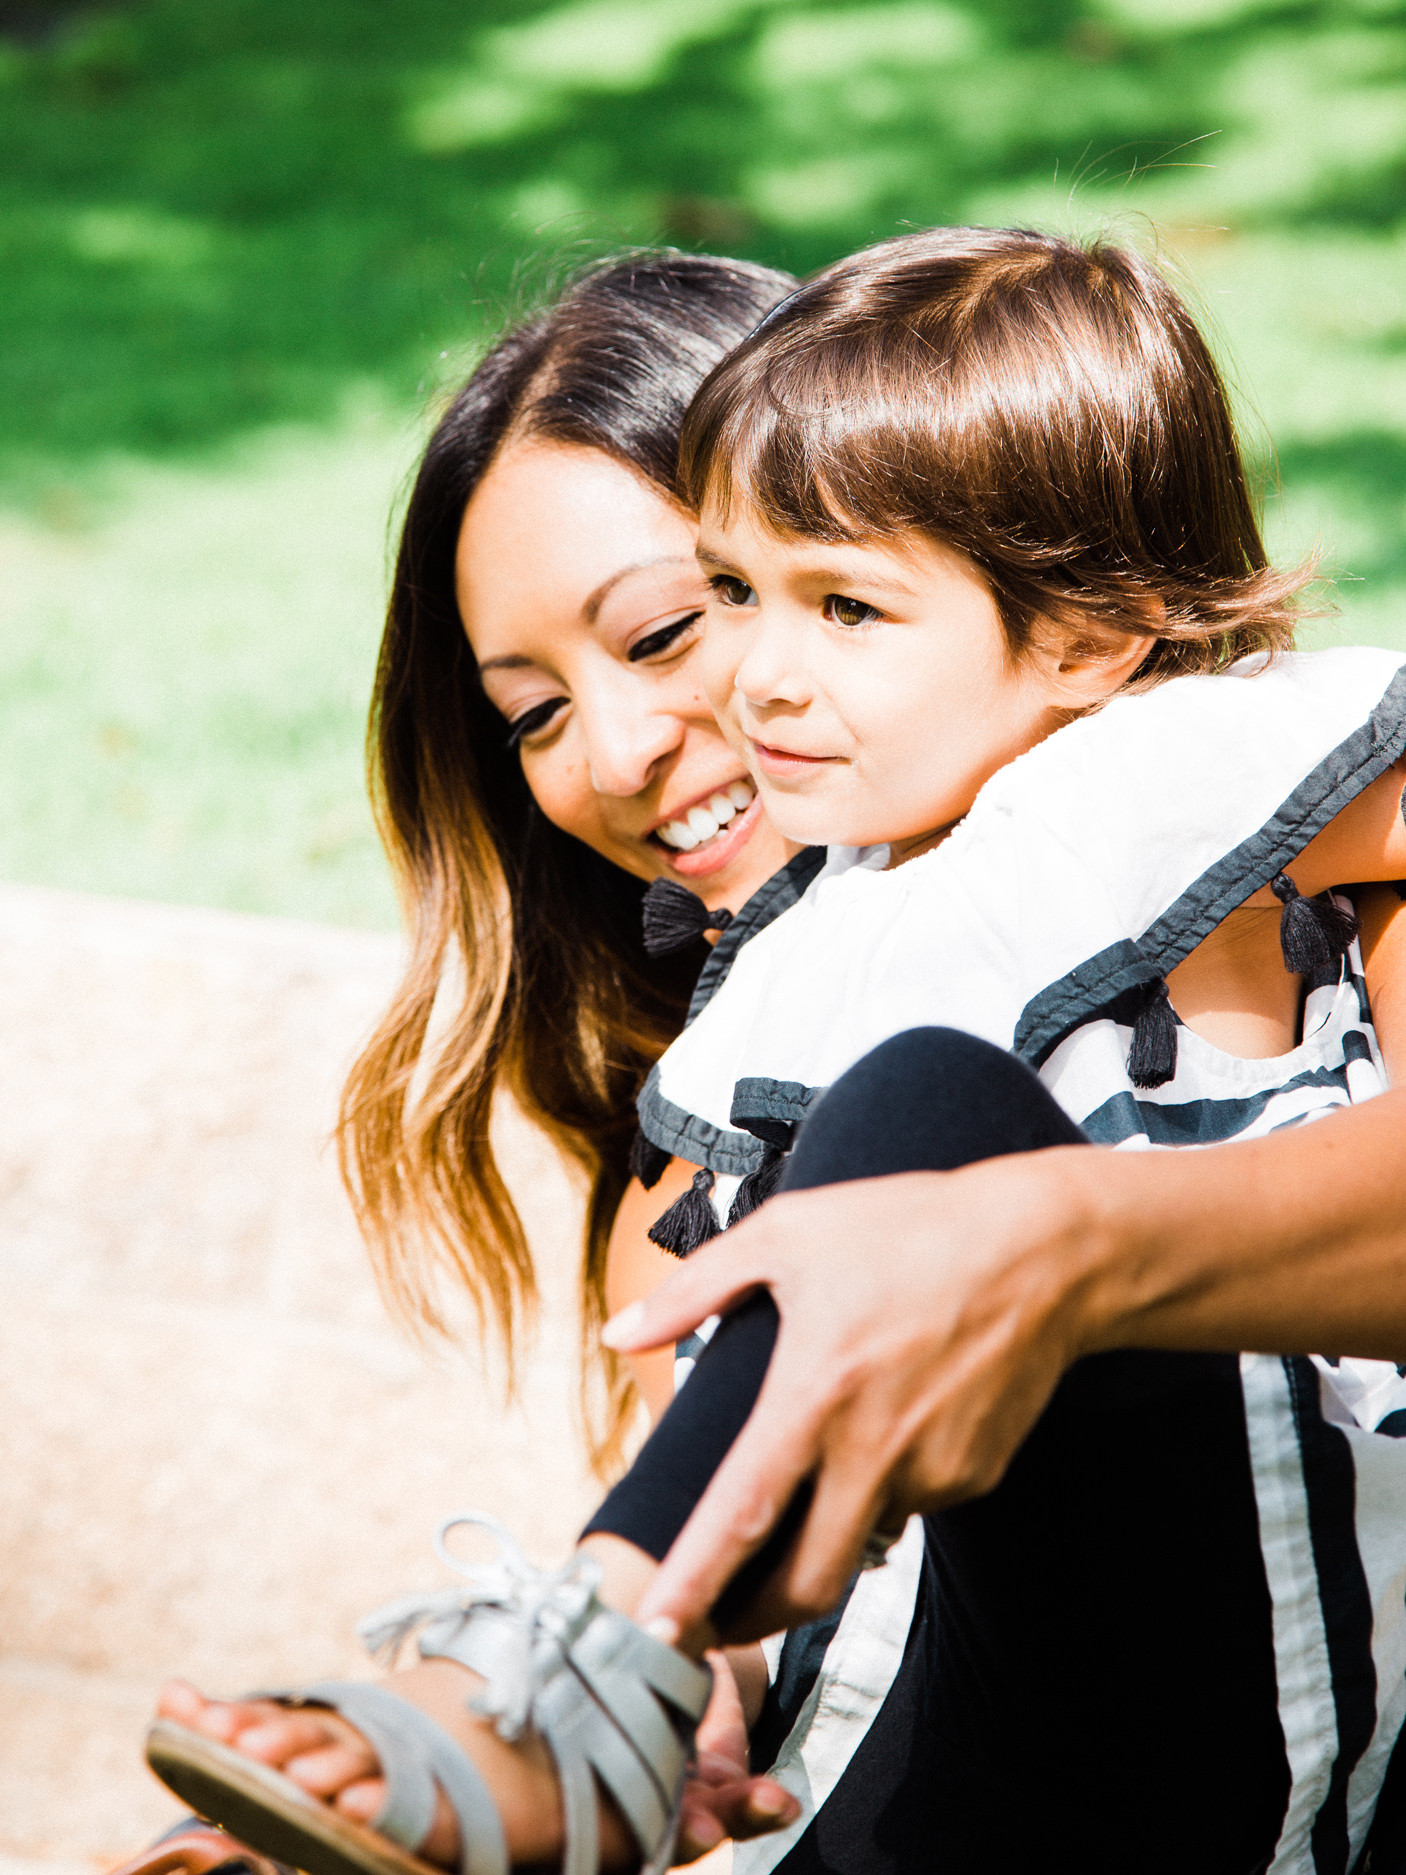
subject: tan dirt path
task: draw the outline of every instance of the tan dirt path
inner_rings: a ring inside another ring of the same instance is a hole
[[[83,1875],[129,1854],[174,1812],[140,1761],[140,1737],[158,1680],[174,1669],[224,1691],[365,1669],[352,1630],[356,1616],[394,1592],[441,1580],[428,1540],[440,1515],[466,1505],[493,1510],[545,1559],[563,1551],[593,1496],[576,1430],[572,1287],[580,1196],[549,1147],[519,1123],[506,1129],[509,1166],[546,1279],[548,1306],[520,1405],[508,1411],[474,1351],[428,1358],[387,1325],[325,1143],[341,1074],[394,983],[398,947],[392,938],[223,913],[0,886],[0,1875]]]

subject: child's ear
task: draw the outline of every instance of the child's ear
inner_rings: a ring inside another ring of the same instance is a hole
[[[1117,629],[1091,621],[1076,628],[1052,628],[1039,651],[1047,676],[1064,708],[1081,710],[1103,701],[1132,679],[1157,641],[1156,634]]]

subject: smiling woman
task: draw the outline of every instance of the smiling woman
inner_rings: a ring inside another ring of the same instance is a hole
[[[589,1175],[591,1190],[581,1276],[588,1390],[602,1370],[596,1332],[603,1316],[610,1231],[627,1184],[634,1097],[648,1068],[679,1028],[703,949],[651,960],[642,949],[640,903],[648,881],[675,877],[715,906],[741,904],[792,852],[771,829],[706,703],[693,656],[707,590],[694,558],[696,524],[677,494],[678,433],[700,381],[793,284],[784,276],[745,263],[661,253],[634,257],[587,273],[555,305],[511,330],[484,358],[431,437],[406,514],[373,701],[369,764],[381,830],[397,879],[411,945],[406,980],[347,1083],[339,1132],[343,1165],[387,1298],[403,1316],[443,1331],[465,1292],[509,1346],[536,1294],[531,1254],[494,1157],[489,1126],[495,1095],[507,1092]],[[594,1442],[598,1463],[614,1457],[634,1394],[623,1367],[606,1366],[607,1410]]]

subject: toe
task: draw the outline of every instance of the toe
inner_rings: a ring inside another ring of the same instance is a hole
[[[415,1852],[429,1862],[446,1867],[457,1867],[460,1857],[460,1845],[457,1819],[441,1791],[437,1796],[435,1815],[430,1831]],[[348,1784],[335,1799],[335,1808],[352,1820],[373,1825],[386,1800],[386,1785],[382,1779],[374,1777]]]
[[[368,1748],[357,1734],[322,1710],[293,1711],[274,1709],[269,1715],[257,1714],[253,1723],[240,1728],[234,1741],[240,1751],[272,1766],[290,1769],[292,1761],[333,1748],[359,1752],[368,1764],[375,1764]],[[365,1774],[365,1763],[358,1774]]]
[[[312,1794],[329,1801],[358,1781],[375,1778],[379,1768],[375,1755],[362,1740],[334,1741],[289,1758],[283,1766],[284,1773]]]

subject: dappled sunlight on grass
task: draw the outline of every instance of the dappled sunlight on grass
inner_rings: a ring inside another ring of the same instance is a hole
[[[1111,231],[1156,246],[1184,266],[1209,316],[1270,482],[1269,533],[1285,556],[1320,550],[1341,613],[1313,630],[1406,644],[1406,0],[481,0],[298,0],[112,0],[102,7],[33,1],[24,36],[0,37],[0,494],[4,577],[0,764],[22,809],[0,832],[0,870],[12,876],[372,922],[390,914],[359,791],[359,738],[381,594],[382,518],[413,418],[347,417],[347,410],[420,411],[535,282],[600,249],[662,239],[806,269],[906,225],[965,219]]]

